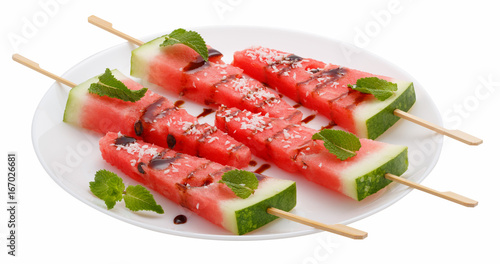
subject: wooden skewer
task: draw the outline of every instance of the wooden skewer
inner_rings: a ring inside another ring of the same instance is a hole
[[[399,109],[394,109],[394,115],[429,129],[438,133],[449,137],[469,145],[479,145],[483,143],[483,140],[462,131],[458,130],[452,130],[444,128],[415,116],[403,111]]]
[[[429,122],[410,114],[399,109],[395,109],[393,113],[394,115],[409,121],[427,128],[440,134],[447,136],[464,143],[471,145],[478,145],[482,143],[482,140],[459,130],[449,130],[441,127],[435,124]],[[145,43],[132,37],[124,33],[113,28],[111,23],[96,16],[92,15],[88,18],[88,22],[118,36],[139,46]]]
[[[366,238],[369,234],[364,231],[344,225],[340,224],[328,225],[306,218],[275,208],[267,208],[267,213],[299,223],[305,225],[313,227],[317,229],[323,230],[339,235],[354,239],[362,239]]]
[[[293,221],[313,227],[322,230],[330,232],[351,238],[356,239],[362,239],[366,238],[367,234],[366,232],[350,227],[340,224],[328,225],[293,214],[276,208],[268,208],[267,211],[270,214]],[[12,57],[14,61],[19,63],[47,76],[72,88],[76,86],[76,84],[43,69],[36,63],[18,54],[14,54]]]
[[[139,46],[141,46],[145,43],[128,35],[124,33],[113,28],[111,23],[96,16],[92,15],[88,17],[88,22],[98,27],[118,36]]]
[[[412,188],[420,190],[436,196],[456,203],[468,207],[473,207],[477,206],[478,202],[469,198],[463,196],[449,191],[445,192],[441,192],[424,186],[413,182],[401,177],[389,173],[385,174],[385,178],[394,181]]]
[[[17,62],[49,77],[70,87],[74,87],[77,85],[76,84],[43,69],[36,63],[18,54],[12,54],[12,59]]]
[[[309,219],[301,217],[285,211],[275,208],[268,208],[267,213],[296,222],[313,227],[317,229],[323,230],[354,239],[363,239],[367,237],[367,233],[363,231],[344,225],[340,224],[328,225]]]

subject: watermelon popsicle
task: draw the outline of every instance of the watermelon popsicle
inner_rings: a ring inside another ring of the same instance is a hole
[[[208,52],[209,58],[207,62],[193,49],[183,44],[177,44],[165,47],[160,46],[164,41],[166,37],[160,37],[146,43],[132,51],[131,66],[131,75],[140,78],[145,82],[155,84],[168,91],[201,104],[216,108],[221,105],[236,107],[254,112],[268,114],[273,117],[283,118],[294,123],[300,123],[303,114],[281,99],[278,93],[268,88],[261,83],[251,78],[244,76],[241,69],[225,63],[221,60],[222,54],[216,50],[209,47]]]
[[[156,191],[173,202],[190,210],[209,221],[237,235],[241,235],[261,227],[278,218],[266,212],[269,207],[289,211],[296,206],[296,186],[294,181],[278,179],[256,174],[259,183],[258,187],[250,197],[244,199],[237,197],[226,184],[218,183],[224,173],[236,168],[229,166],[225,166],[205,159],[183,154],[116,133],[109,132],[100,140],[99,145],[103,159],[113,166],[117,167],[125,174],[135,180]]]
[[[64,121],[77,126],[104,134],[108,132],[120,132],[126,135],[135,137],[160,146],[171,148],[177,151],[214,160],[220,163],[242,168],[247,166],[251,158],[251,151],[246,147],[215,127],[205,124],[198,123],[196,118],[188,113],[183,109],[175,107],[173,103],[166,98],[149,90],[138,102],[129,102],[114,98],[92,94],[88,90],[91,84],[98,82],[98,77],[94,77],[72,88],[69,94],[64,115]],[[122,74],[117,70],[113,70],[112,73],[115,78],[122,82],[131,90],[140,90],[142,86]]]
[[[245,50],[235,52],[233,64],[243,69],[245,73],[254,78],[269,85],[292,99],[308,108],[315,110],[333,121],[339,126],[360,137],[374,139],[378,137],[399,120],[393,113],[396,108],[407,112],[415,102],[416,98],[413,83],[368,73],[336,65],[329,64],[309,58],[303,58],[294,54],[263,47],[253,47]],[[397,89],[391,97],[383,101],[379,101],[372,95],[359,92],[348,87],[349,84],[356,84],[357,80],[366,77],[377,77],[397,84]]]
[[[229,134],[239,141],[249,146],[255,155],[272,162],[285,171],[302,174],[305,178],[320,185],[343,194],[356,200],[362,200],[368,196],[375,193],[392,182],[384,177],[387,172],[399,176],[408,168],[407,147],[389,144],[368,139],[360,139],[361,149],[356,152],[356,156],[343,161],[338,159],[327,150],[324,145],[312,139],[312,135],[319,131],[303,126],[289,123],[283,120],[232,108],[221,107],[216,114],[216,126]]]

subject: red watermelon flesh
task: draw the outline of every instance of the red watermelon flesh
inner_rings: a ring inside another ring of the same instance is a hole
[[[299,123],[302,117],[301,112],[295,109],[281,99],[277,93],[269,89],[261,83],[243,76],[243,71],[239,68],[223,63],[219,58],[223,55],[212,49],[208,49],[218,58],[202,64],[202,57],[185,45],[179,44],[167,47],[159,47],[162,38],[158,38],[143,45],[132,52],[131,75],[143,79],[148,82],[159,86],[169,91],[194,101],[214,108],[223,105],[240,108],[263,113],[268,113],[272,116],[286,118],[292,122]]]
[[[170,91],[176,94],[180,94],[185,87],[184,68],[191,62],[199,61],[200,55],[192,49],[184,45],[173,45],[163,49],[167,50],[169,51],[158,54],[156,58],[150,62],[148,69],[149,76],[148,81],[162,87],[168,91]],[[222,56],[212,56],[209,62],[220,62]]]
[[[388,122],[386,116],[380,116],[371,124],[367,124],[367,120],[376,115],[380,111],[392,115],[391,110],[386,108],[403,107],[405,111],[410,108],[414,101],[414,93],[412,83],[398,83],[398,89],[402,92],[394,95],[391,100],[383,101],[386,103],[381,103],[372,95],[359,92],[348,87],[349,84],[355,84],[358,79],[368,77],[376,77],[393,82],[392,78],[373,74],[323,62],[308,58],[303,58],[293,54],[262,47],[254,47],[249,49],[235,52],[233,64],[243,69],[245,73],[261,82],[267,83],[272,87],[308,108],[315,110],[327,117],[343,128],[362,137],[375,138],[397,121],[398,117],[390,117],[392,121]],[[399,96],[408,89],[410,91],[403,96]],[[374,105],[371,109],[364,107],[367,105]],[[371,115],[363,111],[372,111]]]
[[[192,211],[211,222],[224,228],[236,234],[243,234],[260,227],[275,219],[270,215],[264,219],[257,217],[259,213],[269,215],[264,211],[268,207],[274,207],[289,211],[295,206],[295,183],[291,181],[275,179],[258,174],[259,188],[247,199],[238,198],[225,184],[218,183],[224,173],[236,168],[219,164],[205,159],[183,154],[115,133],[109,132],[100,140],[99,145],[103,159],[133,179],[156,191],[170,200]],[[244,216],[240,215],[241,210],[247,212]]]
[[[406,147],[393,145],[366,139],[360,139],[362,148],[356,152],[356,156],[343,161],[337,158],[326,149],[321,141],[312,140],[312,135],[319,131],[303,126],[289,123],[284,120],[269,117],[234,108],[221,107],[216,114],[216,126],[249,147],[255,155],[274,163],[280,168],[287,171],[300,173],[307,179],[335,191],[339,192],[355,199],[360,200],[371,194],[375,193],[390,182],[384,179],[384,174],[388,172],[400,175],[405,171],[407,166]]]
[[[141,114],[141,110],[163,97],[148,90],[143,99],[134,103],[124,101],[119,99],[89,94],[86,95],[85,102],[82,106],[80,114],[78,118],[78,126],[104,134],[110,131],[120,131],[125,134],[135,136],[134,127],[135,122],[140,119]],[[131,89],[135,90],[142,89],[141,85],[131,80],[125,80],[124,84]],[[69,95],[67,108],[72,100],[78,100]],[[67,118],[69,113],[65,113],[65,122]],[[120,122],[115,121],[120,120]]]
[[[248,148],[215,127],[207,124],[199,124],[196,118],[183,109],[175,107],[173,103],[166,98],[148,90],[145,96],[137,102],[127,102],[117,99],[88,93],[88,88],[93,81],[97,82],[97,78],[88,81],[72,89],[69,96],[65,113],[65,122],[72,123],[87,129],[105,134],[109,131],[117,132],[153,143],[160,146],[171,148],[177,151],[192,155],[205,157],[220,163],[241,168],[247,166],[251,158],[251,153]],[[132,90],[142,89],[141,85],[126,77],[114,69],[113,75]]]

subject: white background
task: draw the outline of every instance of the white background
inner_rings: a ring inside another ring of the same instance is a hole
[[[468,263],[488,259],[487,263],[499,263],[498,255],[500,228],[498,187],[500,183],[498,169],[498,123],[500,72],[498,63],[500,59],[498,30],[500,5],[485,1],[396,1],[296,1],[203,0],[195,1],[121,1],[39,1],[11,1],[0,10],[1,28],[1,67],[6,84],[2,86],[1,121],[1,155],[6,159],[7,151],[16,151],[19,157],[18,200],[18,257],[9,257],[6,252],[7,215],[6,210],[6,162],[1,162],[0,193],[0,213],[0,263],[92,263],[150,263],[160,261],[166,263],[200,263],[205,262],[238,263],[366,263],[371,261],[390,263]],[[368,231],[369,235],[365,240],[357,241],[323,232],[313,235],[287,239],[245,242],[211,241],[173,236],[143,229],[117,220],[92,209],[61,189],[42,168],[33,150],[30,133],[32,117],[38,103],[53,81],[12,61],[10,57],[15,51],[39,63],[43,67],[59,75],[88,56],[124,41],[86,23],[91,13],[111,21],[116,27],[138,37],[181,27],[188,28],[210,25],[245,25],[292,29],[316,34],[351,43],[377,54],[407,71],[430,93],[441,112],[446,126],[463,130],[484,139],[484,145],[471,147],[449,139],[445,140],[440,160],[434,170],[423,183],[438,190],[450,190],[478,200],[477,208],[467,208],[415,191],[382,212],[352,224],[356,228]],[[22,32],[25,24],[37,19],[34,32]],[[23,40],[17,43],[10,41],[14,35]],[[45,2],[53,3],[49,9],[43,7]]]

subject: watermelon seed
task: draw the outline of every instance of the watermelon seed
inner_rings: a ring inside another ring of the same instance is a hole
[[[142,167],[143,165],[147,165],[143,162],[139,162],[137,167],[138,171],[142,174],[145,174],[145,172],[143,168]]]
[[[139,136],[143,133],[143,126],[141,121],[139,119],[134,125],[134,130],[136,135]]]
[[[172,149],[174,148],[176,144],[176,140],[174,136],[170,134],[168,134],[167,137],[167,142],[168,148]]]

